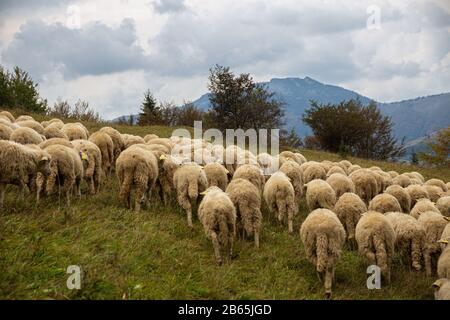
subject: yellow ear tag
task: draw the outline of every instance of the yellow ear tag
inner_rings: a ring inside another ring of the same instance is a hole
[[[83,152],[81,157],[83,161],[84,160],[87,161],[88,160],[88,156],[84,153]]]
[[[208,193],[205,191],[203,192],[201,192],[200,195],[206,195]]]
[[[437,242],[439,243],[448,244],[449,242],[449,241],[445,239],[442,239]]]
[[[167,157],[163,154],[162,154],[159,159],[161,160],[165,160],[166,158]]]

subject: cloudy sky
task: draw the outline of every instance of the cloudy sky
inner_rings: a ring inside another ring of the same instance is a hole
[[[206,91],[208,71],[215,63],[229,66],[236,72],[250,72],[257,81],[267,81],[274,77],[311,77],[322,82],[340,85],[382,102],[393,101],[450,91],[450,1],[446,0],[354,0],[276,0],[99,0],[94,2],[86,0],[0,0],[0,64],[8,68],[18,65],[29,72],[39,84],[40,92],[52,104],[60,97],[73,102],[79,98],[87,100],[106,119],[137,112],[144,91],[150,88],[158,99],[180,103],[184,100],[194,100]]]

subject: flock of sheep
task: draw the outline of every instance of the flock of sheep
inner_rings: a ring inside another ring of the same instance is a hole
[[[51,195],[58,190],[65,195],[69,206],[72,194],[81,195],[80,183],[85,180],[92,195],[98,193],[105,178],[116,172],[120,187],[119,195],[129,208],[139,211],[142,206],[149,206],[153,191],[157,192],[165,205],[172,196],[186,212],[188,225],[192,228],[195,208],[206,235],[212,242],[217,263],[222,264],[222,256],[231,257],[235,238],[252,238],[256,247],[259,247],[263,216],[261,210],[263,199],[271,214],[292,233],[294,229],[293,220],[304,196],[310,212],[300,227],[300,236],[308,259],[315,267],[320,279],[324,282],[326,296],[330,298],[336,263],[345,244],[350,250],[357,249],[367,260],[368,265],[378,265],[387,284],[390,280],[391,262],[395,250],[415,271],[425,268],[427,277],[437,273],[439,279],[434,284],[436,299],[450,299],[450,225],[450,183],[437,179],[426,180],[419,172],[399,173],[393,171],[385,172],[378,167],[363,168],[346,160],[338,162],[324,161],[320,162],[308,161],[302,154],[285,151],[274,157],[266,153],[255,155],[236,146],[213,145],[206,141],[179,137],[161,138],[154,134],[143,137],[124,134],[108,126],[92,134],[80,123],[65,123],[57,118],[39,123],[29,116],[21,116],[16,119],[6,110],[0,113],[0,207],[3,206],[6,184],[18,185],[21,198],[26,187],[36,195],[36,202],[43,195]]]

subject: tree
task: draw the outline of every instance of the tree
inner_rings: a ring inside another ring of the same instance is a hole
[[[430,165],[449,168],[450,166],[450,126],[441,130],[432,138],[428,140],[427,145],[430,148],[431,152],[427,153],[419,153],[419,159]]]
[[[8,90],[10,98],[10,106],[13,108],[17,108],[32,112],[43,113],[47,111],[48,104],[46,99],[41,99],[37,90],[38,84],[35,84],[27,72],[23,70],[16,66],[13,71],[9,76],[8,86]]]
[[[303,121],[311,127],[317,142],[321,149],[336,153],[345,151],[354,156],[383,160],[397,157],[403,154],[403,141],[398,147],[396,139],[392,136],[392,123],[389,117],[383,116],[378,109],[376,103],[372,102],[367,106],[363,106],[359,100],[344,101],[338,104],[319,104],[315,101],[311,101],[311,108],[305,111],[303,117]]]
[[[163,121],[161,109],[158,105],[156,100],[152,94],[148,89],[144,94],[144,100],[142,103],[141,111],[139,115],[138,125],[142,126],[147,125],[158,125],[163,124]]]
[[[179,108],[177,116],[177,120],[176,125],[181,126],[194,126],[194,121],[201,121],[203,120],[204,112],[196,107],[192,102],[186,102],[183,106]]]
[[[296,134],[295,128],[291,128],[291,130],[290,131],[284,130],[280,130],[280,145],[286,147],[294,149],[299,149],[302,145],[302,141],[300,137]]]
[[[0,106],[12,107],[11,106],[11,99],[9,91],[9,74],[7,70],[0,66]]]
[[[268,92],[264,86],[255,84],[252,78],[249,74],[242,74],[235,76],[228,67],[224,67],[216,65],[210,72],[208,88],[210,92],[210,100],[212,107],[207,117],[213,126],[223,131],[228,128],[241,129],[246,130],[251,128],[257,130],[263,128],[278,128],[282,126],[284,114],[282,107],[283,103],[275,98],[274,93]]]
[[[413,164],[417,165],[419,162],[418,154],[417,153],[413,151],[411,154],[410,161]]]

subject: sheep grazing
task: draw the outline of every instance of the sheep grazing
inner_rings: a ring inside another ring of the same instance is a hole
[[[119,182],[120,188],[119,197],[126,202],[128,208],[131,208],[131,191],[134,186],[135,192],[135,211],[139,212],[142,204],[148,203],[151,196],[151,192],[155,184],[158,177],[158,162],[156,156],[150,151],[145,150],[141,148],[130,148],[123,151],[117,159],[116,162],[116,172]]]
[[[88,135],[84,127],[77,123],[66,123],[68,124],[64,124],[61,130],[69,139],[70,141],[79,139],[86,140],[88,139]]]
[[[242,234],[242,238],[253,235],[254,237],[255,246],[259,249],[259,238],[262,220],[262,214],[260,210],[261,204],[261,199],[260,192],[252,183],[245,179],[238,178],[232,180],[226,189],[226,193],[228,194],[236,209],[236,227],[239,235]]]
[[[361,166],[357,165],[351,165],[347,170],[348,175],[349,175],[355,171],[362,169]]]
[[[450,196],[446,196],[439,198],[436,203],[436,206],[440,213],[445,216],[450,217]]]
[[[44,128],[40,123],[33,120],[25,120],[27,121],[15,122],[21,127],[26,127],[30,128],[34,130],[40,134],[44,134]]]
[[[54,126],[49,126],[44,129],[43,134],[44,135],[46,139],[57,138],[67,139],[68,141],[68,136],[59,129]]]
[[[0,123],[0,140],[10,140],[11,135],[13,132],[13,130],[9,127]]]
[[[32,116],[26,115],[23,115],[19,116],[17,119],[16,117],[16,122],[18,122],[32,120],[34,121],[34,118]]]
[[[387,172],[391,177],[392,179],[400,175],[399,174],[399,173],[395,171],[389,171]]]
[[[418,221],[420,225],[424,228],[426,234],[424,251],[423,252],[425,264],[426,272],[427,276],[431,276],[435,267],[437,258],[441,252],[441,247],[439,241],[448,221],[445,218],[445,217],[438,213],[433,211],[426,211],[419,216]]]
[[[334,166],[332,166],[327,172],[327,177],[329,177],[333,174],[337,173],[341,174],[345,176],[347,176],[347,174],[345,170],[341,167],[336,165]]]
[[[333,209],[336,202],[336,196],[335,192],[331,186],[326,182],[322,180],[316,179],[306,184],[306,199],[309,210],[312,211],[319,208],[323,208],[331,210]]]
[[[421,214],[427,211],[433,211],[437,213],[441,213],[440,212],[433,202],[432,202],[428,199],[420,199],[411,210],[410,215],[417,219],[418,219]]]
[[[87,182],[90,188],[90,193],[93,195],[98,193],[99,191],[103,176],[102,165],[102,157],[101,152],[97,145],[89,141],[85,140],[73,140],[71,143],[77,151],[87,154],[88,160],[83,163],[85,164],[84,171],[84,178]]]
[[[323,166],[319,164],[313,163],[305,168],[303,171],[303,182],[306,184],[313,180],[319,179],[326,180],[326,171],[323,167]]]
[[[348,172],[347,171],[352,165],[353,164],[349,161],[347,160],[343,160],[338,163],[346,168],[346,170],[344,171]]]
[[[216,261],[220,266],[222,263],[222,258],[221,251],[226,251],[229,260],[231,260],[233,249],[233,244],[236,231],[236,211],[232,202],[226,193],[217,187],[211,187],[202,193],[204,197],[199,206],[198,213],[198,217],[203,226],[207,238],[211,239],[213,244]]]
[[[144,136],[144,138],[143,138],[146,143],[149,141],[154,139],[158,139],[159,137],[158,135],[154,134],[146,134],[148,135]]]
[[[199,193],[206,191],[208,183],[206,175],[202,167],[195,163],[187,163],[178,168],[173,175],[173,181],[174,187],[177,193],[178,204],[186,211],[187,215],[188,226],[192,228],[193,227],[192,220],[192,209],[194,205],[198,200]]]
[[[307,162],[307,160],[305,156],[300,153],[297,152],[293,154],[295,155],[297,160],[296,162],[300,164],[300,165]]]
[[[398,185],[404,188],[409,187],[407,186],[411,185],[411,179],[408,175],[404,174],[401,174],[392,179],[392,184],[394,185]]]
[[[385,193],[376,196],[370,201],[368,209],[371,211],[376,211],[381,213],[392,212],[399,212],[403,211],[399,203],[395,197],[389,194]]]
[[[289,178],[292,185],[294,189],[295,194],[295,198],[298,205],[300,202],[300,200],[303,194],[303,182],[302,173],[300,167],[300,166],[297,162],[291,161],[287,161],[283,163],[284,164],[280,167],[279,171],[282,172]]]
[[[382,193],[384,191],[385,187],[384,182],[385,184],[385,181],[383,177],[380,173],[380,171],[375,170],[371,170],[372,175],[375,179],[377,184],[378,193]]]
[[[19,195],[22,197],[25,186],[26,183],[34,180],[38,173],[47,174],[50,172],[50,167],[51,157],[49,153],[38,148],[32,148],[13,142],[1,140],[0,143],[0,208],[2,208],[4,203],[4,198],[6,186],[9,184],[19,185],[20,191]]]
[[[425,180],[423,176],[423,175],[418,172],[412,171],[414,172],[410,172],[409,175],[414,178],[417,179],[423,183],[425,182]]]
[[[429,199],[429,196],[426,190],[423,186],[417,185],[408,185],[410,186],[406,187],[406,191],[409,193],[411,200],[411,207],[414,207],[417,201],[420,199],[424,198]]]
[[[106,133],[102,132],[95,132],[89,137],[89,141],[97,145],[101,152],[102,156],[102,169],[106,176],[110,175],[111,173],[114,160],[114,146],[113,141],[110,136]]]
[[[45,182],[45,190],[48,195],[55,193],[55,184],[59,183],[61,193],[65,194],[66,198],[66,202],[69,207],[71,195],[74,189],[77,196],[80,197],[81,193],[80,184],[84,174],[83,164],[82,159],[87,161],[87,155],[82,153],[81,154],[73,148],[66,147],[61,145],[53,145],[43,149],[49,153],[52,159],[50,166],[50,173],[43,176],[45,178],[37,183],[37,200],[39,201],[40,194],[44,187]]]
[[[119,156],[121,152],[125,149],[125,144],[122,136],[121,133],[117,130],[111,127],[104,127],[99,130],[99,131],[105,133],[109,135],[113,142],[113,149],[114,159],[113,166],[115,166],[115,161]]]
[[[371,199],[375,197],[379,193],[377,181],[373,174],[373,172],[367,169],[360,169],[353,172],[348,176],[354,184],[355,188],[355,193],[368,205]]]
[[[257,166],[249,164],[244,164],[246,165],[239,166],[236,170],[233,176],[233,178],[238,179],[236,178],[241,178],[245,179],[249,181],[257,187],[260,192],[263,190],[265,181],[264,177],[261,171]]]
[[[5,118],[9,120],[12,124],[13,123],[15,122],[15,118],[14,117],[10,112],[6,111],[0,111],[0,116]]]
[[[34,130],[30,128],[26,127],[21,127],[19,128],[14,130],[10,136],[10,140],[21,144],[35,144],[37,145],[44,141],[44,140],[41,135]]]
[[[291,234],[293,231],[293,219],[298,210],[298,207],[295,200],[295,191],[287,176],[282,172],[275,172],[267,181],[264,187],[263,196],[266,203],[271,213],[276,213],[279,222],[283,222],[287,216],[288,226],[288,230]]]
[[[367,207],[364,203],[359,196],[353,193],[344,193],[338,200],[336,203],[333,211],[334,211],[346,230],[347,238],[349,244],[352,249],[356,248],[355,231],[356,226],[363,213],[367,212]]]
[[[398,253],[399,251],[402,257],[409,257],[410,262],[409,264],[417,271],[421,270],[422,253],[425,245],[425,231],[416,219],[409,215],[398,212],[391,212],[386,214],[386,217],[393,227],[395,234],[395,247]]]
[[[433,178],[435,179],[430,179],[425,182],[424,184],[430,186],[436,186],[438,187],[444,192],[448,191],[448,189],[444,181],[440,180],[441,179],[437,179]]]
[[[44,149],[51,145],[63,145],[67,147],[73,147],[73,146],[69,140],[61,138],[52,138],[48,140],[46,140],[44,141],[39,144],[40,149]]]
[[[279,161],[279,165],[281,166],[287,161],[292,161],[296,162],[300,165],[304,162],[302,158],[298,156],[294,153],[290,151],[282,151],[278,156]]]
[[[437,202],[438,200],[444,193],[440,187],[433,185],[423,185],[428,195],[430,200],[433,202]]]
[[[341,195],[348,192],[353,193],[355,192],[355,187],[352,181],[346,175],[339,173],[333,173],[327,178],[326,182],[332,187],[335,192],[337,200]]]
[[[324,280],[325,292],[327,298],[331,298],[331,294],[332,282],[334,281],[335,265],[340,256],[342,248],[346,238],[346,233],[344,228],[335,213],[326,209],[316,209],[307,216],[300,229],[300,234],[305,250],[307,259],[315,266],[320,279]]]
[[[126,149],[135,144],[144,144],[145,142],[143,138],[142,137],[128,134],[121,134],[124,144],[124,149]]]
[[[158,177],[158,181],[160,188],[161,193],[160,195],[164,205],[167,205],[167,198],[172,194],[174,190],[173,179],[174,174],[177,169],[183,165],[181,159],[168,155],[162,154],[159,158],[160,169],[160,173]]]
[[[446,247],[442,252],[438,260],[437,267],[437,274],[439,278],[445,278],[450,279],[450,246],[448,246],[448,240],[439,240],[446,242]]]
[[[367,259],[369,265],[377,265],[381,270],[382,274],[388,283],[390,283],[390,270],[391,260],[394,254],[395,234],[394,229],[385,215],[375,211],[368,211],[362,215],[356,227],[355,236],[358,246],[359,253]]]
[[[64,126],[64,122],[60,119],[56,118],[54,118],[48,121],[48,125],[46,126],[55,126],[60,129]]]
[[[277,160],[269,154],[267,153],[260,153],[257,157],[257,161],[265,176],[269,176],[273,174],[278,169],[277,162],[276,164]]]
[[[154,138],[156,139],[151,139],[147,141],[146,142],[148,144],[158,144],[162,145],[166,147],[170,150],[172,149],[173,145],[173,144],[170,139],[164,138]],[[145,139],[143,140],[145,141]]]
[[[224,166],[218,163],[210,163],[205,166],[204,169],[208,182],[208,186],[210,187],[215,186],[219,187],[220,189],[224,191],[227,187],[228,183],[228,174],[229,174],[228,170],[226,170]]]
[[[450,279],[442,278],[434,282],[433,284],[435,300],[450,300]]]
[[[411,208],[411,199],[408,192],[402,187],[398,185],[392,185],[387,188],[386,187],[385,193],[391,195],[395,197],[399,203],[402,209],[401,211],[404,213],[409,213]]]

